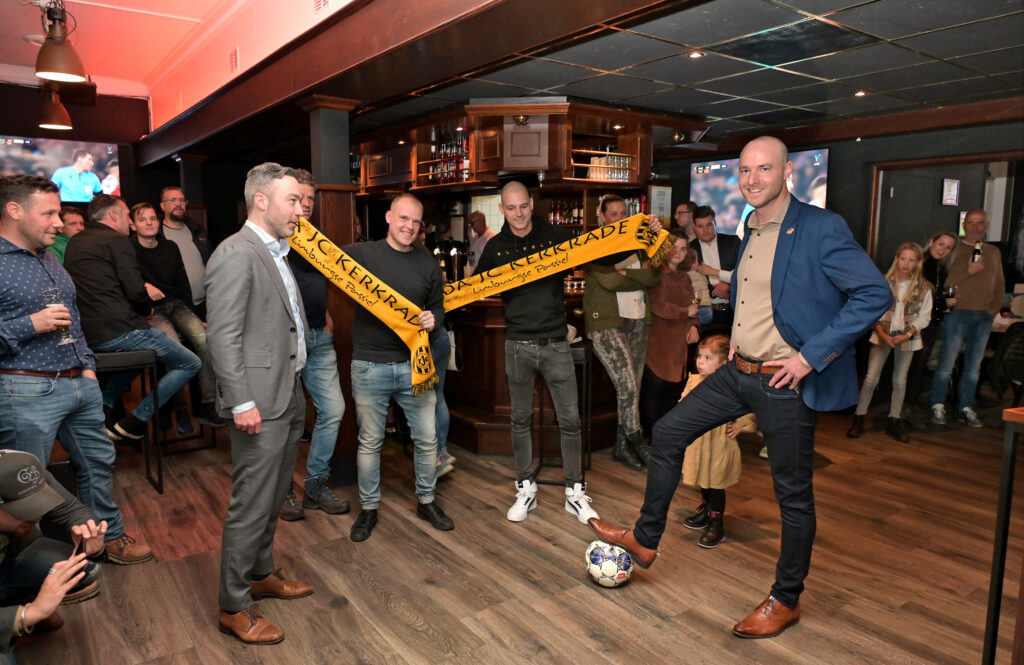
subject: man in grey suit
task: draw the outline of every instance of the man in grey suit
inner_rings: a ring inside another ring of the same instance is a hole
[[[234,420],[230,432],[233,466],[233,490],[223,532],[219,604],[219,630],[252,644],[273,644],[283,640],[283,631],[264,619],[254,600],[265,596],[290,599],[312,594],[312,585],[285,579],[274,566],[272,550],[279,506],[290,486],[304,419],[304,401],[299,375],[306,360],[305,333],[307,328],[301,297],[285,257],[290,249],[285,239],[293,235],[301,213],[302,194],[293,170],[274,163],[265,163],[250,169],[244,186],[248,218],[241,230],[220,244],[207,265],[206,281],[209,351],[217,377],[220,414]]]

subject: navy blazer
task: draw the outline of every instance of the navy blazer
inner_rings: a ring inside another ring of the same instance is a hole
[[[887,311],[892,301],[892,292],[885,279],[860,245],[856,242],[843,218],[832,212],[808,205],[791,196],[789,207],[782,222],[774,260],[771,287],[775,326],[785,341],[800,352],[813,369],[799,384],[805,405],[818,411],[838,410],[857,403],[858,395],[854,342]],[[740,265],[744,259],[743,252],[752,231],[748,226],[740,250]],[[735,308],[737,270],[733,275],[731,297]]]

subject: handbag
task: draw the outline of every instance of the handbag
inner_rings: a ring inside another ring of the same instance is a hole
[[[448,328],[447,333],[449,337],[451,351],[448,358],[447,367],[447,371],[462,371],[463,367],[463,359],[460,351],[456,344],[454,331]]]

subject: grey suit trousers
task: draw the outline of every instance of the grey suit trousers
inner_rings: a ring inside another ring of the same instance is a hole
[[[262,421],[262,432],[256,435],[249,435],[229,424],[233,467],[233,490],[223,531],[219,600],[219,608],[231,612],[241,611],[252,604],[249,581],[253,575],[262,576],[274,571],[273,546],[278,520],[278,512],[292,481],[299,441],[304,427],[304,398],[300,382],[296,374],[292,397],[287,408],[279,418]]]

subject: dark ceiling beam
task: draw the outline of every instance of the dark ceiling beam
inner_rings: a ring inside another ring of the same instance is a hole
[[[195,145],[245,120],[301,96],[319,94],[358,99],[370,104],[442,82],[453,77],[592,29],[597,24],[614,21],[667,4],[664,0],[423,0],[376,0],[362,3],[282,48],[260,65],[144,138],[137,146],[140,166],[148,165],[186,147],[196,151]]]

